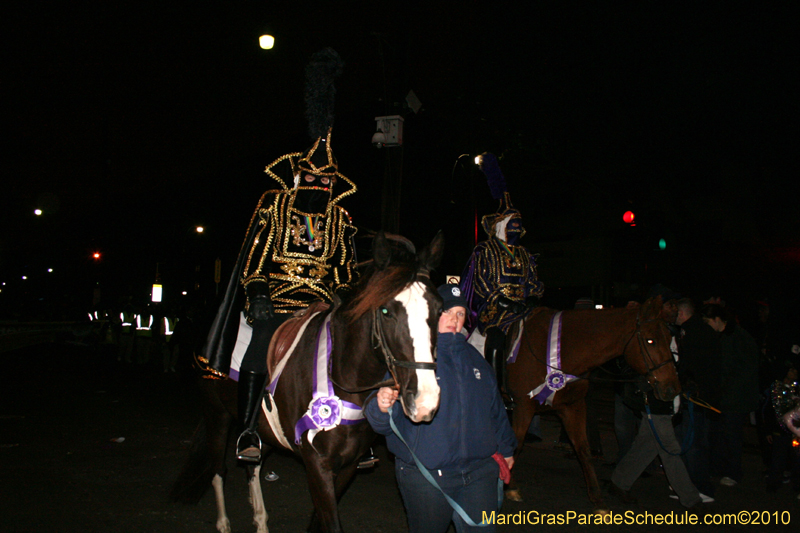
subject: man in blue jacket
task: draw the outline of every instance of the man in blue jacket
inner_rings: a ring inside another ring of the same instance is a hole
[[[466,316],[467,303],[457,285],[444,285],[438,288],[444,304],[438,327],[437,377],[441,391],[439,408],[432,422],[418,424],[410,421],[399,408],[393,409],[391,415],[400,433],[421,462],[430,472],[443,491],[460,505],[476,525],[481,523],[484,511],[488,515],[497,510],[498,482],[501,460],[509,471],[514,463],[513,453],[517,444],[498,390],[493,370],[477,350],[467,343],[461,332]],[[376,432],[386,436],[388,449],[396,456],[396,475],[405,506],[410,532],[445,533],[452,520],[458,532],[476,530],[494,532],[494,526],[472,528],[455,512],[439,490],[427,481],[415,464],[409,448],[391,431],[388,410],[398,398],[397,390],[385,387],[368,399],[365,411],[366,417]]]

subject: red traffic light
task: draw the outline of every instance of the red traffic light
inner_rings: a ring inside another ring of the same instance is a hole
[[[101,254],[98,252],[94,252],[92,255],[93,259],[98,260],[101,258]]]
[[[634,220],[635,216],[633,212],[631,211],[626,211],[623,215],[623,221],[628,224],[632,224]]]

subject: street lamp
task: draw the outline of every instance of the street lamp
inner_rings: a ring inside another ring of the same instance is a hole
[[[265,34],[259,37],[259,44],[262,49],[267,50],[272,49],[274,45],[275,40],[273,36]]]
[[[159,272],[159,265],[157,262],[156,268],[155,281],[152,286],[151,297],[151,301],[154,303],[160,303],[162,300],[163,289]]]

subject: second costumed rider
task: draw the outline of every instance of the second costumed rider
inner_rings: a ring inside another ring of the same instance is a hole
[[[539,299],[544,291],[544,284],[538,280],[536,257],[518,243],[525,233],[520,212],[512,206],[505,180],[496,157],[490,153],[480,155],[479,165],[487,179],[493,199],[501,201],[497,212],[483,217],[481,223],[489,238],[477,244],[461,278],[461,286],[473,315],[477,317],[477,326],[480,333],[486,337],[484,356],[494,369],[507,409],[513,409],[513,403],[505,387],[506,336],[513,323],[525,318],[538,304]]]
[[[355,184],[339,172],[331,146],[334,94],[333,80],[341,72],[342,62],[335,50],[328,48],[315,54],[306,69],[306,102],[312,146],[304,152],[286,154],[267,166],[265,172],[280,186],[266,191],[258,202],[222,302],[199,360],[208,377],[223,379],[228,376],[238,380],[238,414],[242,433],[237,443],[237,459],[257,464],[261,460],[260,440],[255,429],[258,417],[258,403],[268,378],[266,358],[270,340],[278,327],[295,312],[305,309],[314,301],[333,302],[335,292],[349,289],[354,279],[355,252],[353,240],[356,230],[347,211],[337,203],[357,191]],[[334,190],[344,187],[337,195]],[[242,362],[235,368],[237,359]]]

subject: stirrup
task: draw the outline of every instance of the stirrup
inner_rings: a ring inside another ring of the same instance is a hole
[[[371,448],[370,449],[370,453],[366,454],[360,459],[356,469],[365,469],[374,467],[379,461],[379,458],[375,456]]]
[[[504,404],[506,411],[512,411],[515,409],[516,405],[514,401],[512,396],[501,390],[501,398]]]
[[[241,433],[237,440],[236,447],[236,456],[238,460],[250,463],[260,463],[261,459],[261,452],[262,442],[257,431],[254,431],[250,429],[247,429]],[[257,440],[257,445],[251,445],[242,450],[240,445],[243,437],[253,435]]]

